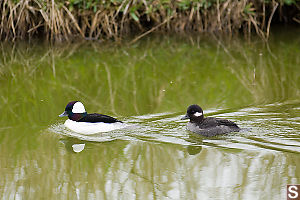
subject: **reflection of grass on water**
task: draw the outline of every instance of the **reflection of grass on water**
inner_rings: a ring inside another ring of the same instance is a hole
[[[251,104],[278,101],[289,98],[299,97],[297,78],[299,75],[295,67],[300,65],[296,55],[297,51],[296,45],[284,44],[273,52],[273,56],[263,47],[253,42],[250,46],[237,40],[232,40],[229,45],[209,41],[206,37],[187,40],[192,41],[193,45],[185,40],[171,37],[162,39],[153,37],[148,40],[146,39],[134,45],[120,47],[115,45],[94,43],[84,44],[76,43],[63,46],[48,46],[32,44],[29,48],[27,44],[9,45],[2,43],[1,48],[2,55],[0,68],[1,94],[1,108],[8,116],[6,122],[33,118],[42,123],[49,124],[49,119],[54,120],[59,113],[63,110],[67,102],[73,100],[81,100],[86,106],[87,112],[97,112],[115,115],[126,116],[169,111],[184,112],[188,104],[196,103],[203,105],[204,109],[214,107],[232,108]]]
[[[211,182],[217,183],[210,195],[222,199],[226,193],[226,199],[232,198],[232,194],[242,196],[251,191],[258,197],[265,195],[266,191],[259,189],[267,187],[268,195],[272,199],[280,199],[280,189],[288,183],[299,177],[299,170],[289,170],[296,169],[299,158],[298,154],[290,154],[261,151],[244,151],[222,148],[216,148],[205,145],[202,149],[189,151],[188,146],[169,144],[158,144],[147,142],[140,142],[116,141],[105,143],[86,143],[87,148],[78,154],[69,154],[64,148],[64,144],[58,142],[57,138],[53,138],[47,135],[47,137],[39,137],[34,147],[22,143],[18,148],[26,146],[22,151],[12,153],[5,145],[1,145],[0,170],[2,177],[0,181],[0,194],[5,200],[17,194],[25,198],[42,199],[46,196],[51,199],[129,199],[133,196],[138,199],[143,199],[167,197],[173,199],[175,194],[178,199],[183,197],[187,199],[198,199],[202,195],[206,195],[208,190],[212,190]],[[7,144],[15,144],[10,139]],[[265,178],[257,181],[257,176]],[[269,181],[265,187],[265,180]],[[252,185],[255,179],[255,186]],[[189,155],[190,151],[193,156]]]
[[[255,50],[248,49],[243,46],[234,44],[235,51],[232,52],[232,63],[229,67],[233,74],[235,74],[239,81],[250,93],[255,103],[267,103],[292,99],[298,99],[300,94],[299,73],[297,69],[300,65],[299,54],[299,49],[300,39],[292,44],[287,45],[282,42],[275,45],[279,45],[271,49],[266,43],[261,49],[255,49],[256,47],[252,44],[249,46]]]

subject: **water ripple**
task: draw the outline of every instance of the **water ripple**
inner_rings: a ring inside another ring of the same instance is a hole
[[[287,111],[292,111],[299,110],[298,103],[289,105],[290,110],[286,108],[287,105],[283,103],[270,104],[260,107],[251,107],[229,112],[225,110],[218,109],[205,111],[205,115],[210,116],[230,119],[238,123],[243,130],[241,132],[224,135],[211,138],[206,138],[196,134],[186,131],[186,121],[179,120],[183,113],[160,113],[129,117],[124,122],[132,125],[127,128],[110,132],[94,134],[95,135],[84,135],[73,132],[65,128],[62,123],[53,124],[50,128],[51,131],[64,136],[77,138],[84,141],[103,142],[118,140],[167,143],[182,145],[204,145],[225,148],[244,150],[257,151],[263,149],[271,151],[284,151],[300,153],[300,138],[299,134],[300,127],[299,116],[295,116],[289,117],[289,115],[295,115]]]

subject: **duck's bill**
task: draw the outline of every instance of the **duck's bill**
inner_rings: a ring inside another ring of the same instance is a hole
[[[58,116],[61,117],[68,116],[67,112],[65,110],[63,113]]]
[[[189,119],[190,118],[186,115],[182,117],[181,120]]]

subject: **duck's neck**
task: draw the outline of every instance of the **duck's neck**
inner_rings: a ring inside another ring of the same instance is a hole
[[[87,116],[87,112],[83,112],[85,113],[69,113],[68,118],[73,121],[78,121],[84,117]]]
[[[191,118],[190,122],[193,123],[202,123],[204,119],[204,118],[203,114],[202,116],[195,118]]]

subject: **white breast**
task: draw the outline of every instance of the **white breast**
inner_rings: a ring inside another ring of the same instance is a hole
[[[64,125],[69,129],[75,132],[87,135],[93,134],[101,132],[106,132],[127,127],[127,125],[123,123],[118,122],[114,123],[107,123],[99,122],[95,123],[83,122],[77,122],[69,119],[65,121]]]

